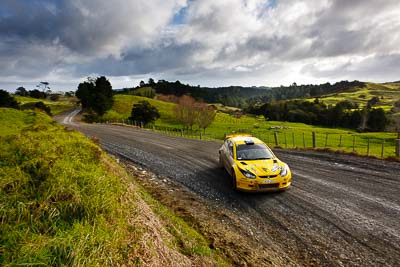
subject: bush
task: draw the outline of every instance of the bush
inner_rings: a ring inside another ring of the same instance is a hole
[[[0,107],[17,108],[18,108],[18,103],[8,92],[4,90],[0,90]]]
[[[160,114],[157,108],[153,106],[147,101],[141,101],[133,105],[131,112],[131,116],[129,118],[130,120],[144,123],[146,125],[151,122],[153,122],[160,117]]]
[[[51,108],[43,103],[44,102],[28,102],[30,103],[26,103],[20,106],[21,110],[34,109],[32,110],[37,109],[43,111],[50,116],[52,115],[51,112]]]
[[[60,98],[60,96],[58,95],[51,95],[50,98],[51,101],[58,101]]]

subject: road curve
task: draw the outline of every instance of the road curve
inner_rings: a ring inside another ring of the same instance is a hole
[[[248,194],[232,191],[226,173],[218,167],[218,149],[222,143],[179,138],[136,128],[108,125],[75,123],[73,119],[78,110],[64,117],[58,117],[60,122],[89,136],[96,136],[105,150],[132,160],[155,173],[176,181],[203,198],[216,208],[227,209],[241,216],[258,241],[265,249],[288,258],[297,265],[350,266],[400,266],[400,163],[332,154],[292,150],[275,150],[278,157],[289,164],[292,170],[294,179],[292,188],[284,193]]]

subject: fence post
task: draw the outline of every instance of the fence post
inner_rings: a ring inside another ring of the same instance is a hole
[[[294,132],[292,132],[292,137],[293,145],[293,149],[295,146],[295,141]]]
[[[316,148],[316,133],[314,132],[312,132],[312,142],[313,148]]]
[[[384,153],[385,139],[382,140],[381,154],[381,158],[383,158]]]
[[[328,141],[328,133],[326,133],[325,143],[325,147],[327,147]]]
[[[396,139],[395,141],[396,153],[396,157],[398,157],[399,159],[400,155],[400,139]]]
[[[287,148],[287,142],[286,131],[284,134],[285,147]]]
[[[202,140],[202,132],[200,130],[200,140]]]
[[[368,138],[367,141],[367,156],[369,156],[370,148],[370,138]]]
[[[279,145],[277,132],[274,132],[275,146],[278,146]]]
[[[339,146],[340,147],[341,147],[342,141],[342,135],[340,135]]]
[[[353,154],[355,151],[355,137],[353,134]]]
[[[305,136],[304,131],[302,135],[303,137],[303,147],[306,148],[305,140]]]

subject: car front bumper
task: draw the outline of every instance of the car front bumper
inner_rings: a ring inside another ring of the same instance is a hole
[[[263,179],[259,178],[253,179],[246,178],[244,177],[237,179],[237,189],[243,191],[265,192],[266,191],[276,191],[285,190],[291,186],[291,178],[290,176],[288,177],[281,177],[277,179]]]

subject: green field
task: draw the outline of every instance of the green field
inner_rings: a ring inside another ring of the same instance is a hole
[[[275,145],[274,133],[278,133],[278,145],[282,147],[295,148],[307,148],[312,147],[312,132],[316,132],[316,146],[319,148],[328,148],[335,151],[356,152],[363,155],[367,154],[368,138],[370,143],[369,155],[373,155],[378,157],[382,157],[382,144],[384,141],[384,146],[383,157],[391,157],[395,156],[395,140],[398,134],[385,132],[375,133],[360,133],[347,129],[335,129],[308,125],[301,123],[294,123],[274,121],[267,121],[262,117],[243,116],[239,118],[222,112],[218,112],[214,122],[206,130],[206,136],[202,135],[202,139],[213,139],[222,140],[225,134],[229,134],[235,132],[250,132],[271,145]],[[159,130],[166,131],[172,134],[181,135],[182,126],[174,119],[173,108],[175,104],[131,95],[116,95],[113,108],[104,115],[103,120],[110,122],[127,122],[133,104],[145,99],[160,110],[161,118],[155,122],[154,128]],[[184,132],[184,135],[200,138],[200,129],[195,128],[190,132]],[[354,139],[354,150],[353,147],[353,137]]]
[[[207,241],[189,225],[155,200],[133,181],[131,176],[93,142],[78,132],[67,130],[42,112],[26,111],[4,108],[0,109],[0,266],[140,266],[147,263],[153,266],[165,266],[165,259],[177,262],[192,259],[200,264],[209,263],[224,266],[226,261],[209,247]]]
[[[48,99],[40,99],[29,97],[24,97],[16,95],[12,96],[16,99],[19,104],[23,104],[33,102],[42,102],[46,105],[50,107],[52,115],[56,115],[62,112],[72,109],[76,104],[76,99],[72,97],[60,97],[60,99],[56,101],[52,101]]]
[[[366,83],[366,87],[349,92],[345,92],[327,95],[318,98],[328,105],[334,105],[341,101],[347,100],[358,104],[360,108],[366,106],[368,100],[374,97],[378,97],[380,101],[376,106],[382,108],[386,111],[390,111],[396,101],[400,100],[400,85],[393,83],[382,84],[372,83]],[[314,101],[313,97],[310,101]]]

